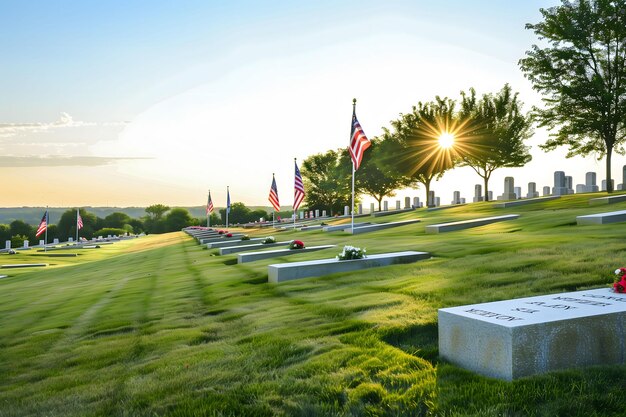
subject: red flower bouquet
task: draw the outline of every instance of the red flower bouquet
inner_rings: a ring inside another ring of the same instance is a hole
[[[218,233],[219,234],[221,235],[227,233],[223,230],[219,230]]]
[[[292,249],[303,249],[305,246],[303,242],[299,240],[294,240],[290,243],[289,248]]]
[[[620,268],[614,271],[616,276],[613,286],[613,288],[614,292],[621,293],[626,293],[626,268]]]
[[[229,238],[233,237],[233,234],[232,233],[228,233],[227,232],[226,237]]]

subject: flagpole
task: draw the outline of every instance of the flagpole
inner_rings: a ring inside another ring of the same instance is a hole
[[[272,215],[273,217],[272,222],[272,226],[275,230],[275,215],[276,211],[272,203],[273,209]],[[273,183],[271,184],[274,184],[275,180],[275,173],[273,173]]]
[[[354,207],[355,201],[354,203],[355,197],[355,166],[354,161],[353,159],[352,168],[352,188],[351,221],[351,232],[353,235],[354,231]],[[353,119],[354,121],[355,114],[356,98],[353,98]],[[350,142],[349,143],[351,142],[352,138],[350,138]]]
[[[79,212],[79,208],[77,208],[76,228],[76,244],[78,244],[79,240],[79,229],[78,224]]]
[[[229,203],[229,186],[227,186],[227,199],[226,216],[226,228],[228,228],[228,222],[229,208],[230,210]]]

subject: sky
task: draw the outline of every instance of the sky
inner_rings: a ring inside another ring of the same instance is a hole
[[[479,94],[497,92],[507,81],[520,95],[526,110],[542,101],[518,68],[518,61],[537,39],[524,25],[541,21],[539,9],[557,5],[557,0],[387,1],[178,1],[0,1],[0,175],[3,179],[0,206],[144,206],[157,203],[185,206],[204,205],[210,189],[215,206],[225,206],[227,185],[233,201],[266,206],[273,172],[283,208],[293,203],[293,160],[348,145],[353,98],[357,98],[357,116],[367,136],[372,138],[420,101],[430,101],[437,95],[458,98],[460,91],[474,87]],[[524,167],[496,170],[489,185],[496,195],[503,193],[504,176],[513,176],[525,195],[529,181],[553,186],[553,171],[561,170],[574,177],[574,184],[584,183],[585,171],[596,171],[604,179],[604,162],[593,157],[565,159],[566,149],[545,153],[537,147],[548,139],[548,132],[538,129],[528,143],[534,160]],[[431,187],[446,205],[456,190],[471,201],[475,185],[483,182],[469,167],[452,170]],[[625,157],[613,157],[613,176],[620,184]],[[424,189],[402,190],[391,201],[407,196],[424,198]]]

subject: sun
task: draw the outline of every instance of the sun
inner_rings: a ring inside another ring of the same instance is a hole
[[[453,146],[455,141],[455,137],[454,134],[447,132],[442,132],[439,136],[438,138],[439,146],[444,149],[448,149],[452,147]]]

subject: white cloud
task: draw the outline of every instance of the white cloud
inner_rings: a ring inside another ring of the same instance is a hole
[[[74,118],[69,114],[65,112],[61,112],[59,118],[52,122],[39,122],[17,123],[0,123],[0,138],[12,138],[21,135],[26,135],[32,133],[37,133],[65,128],[91,127],[104,126],[121,126],[129,122],[105,122],[99,123],[74,120]]]

